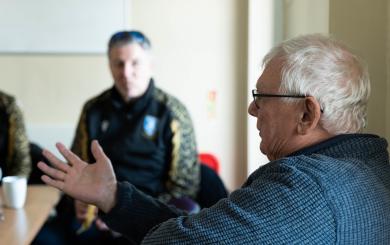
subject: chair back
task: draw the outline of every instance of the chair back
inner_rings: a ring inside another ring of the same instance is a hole
[[[201,153],[197,156],[199,157],[199,161],[203,164],[206,165],[212,169],[218,174],[219,174],[219,171],[220,167],[218,159],[213,154],[209,153]]]

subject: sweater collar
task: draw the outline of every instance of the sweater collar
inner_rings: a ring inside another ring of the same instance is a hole
[[[370,139],[375,139],[379,140],[381,138],[376,135],[370,134],[341,134],[328,139],[315,145],[304,148],[297,151],[289,155],[288,157],[302,155],[307,155],[315,153],[322,153],[331,149],[335,147],[341,148],[345,148],[344,151],[340,151],[341,154],[349,154],[348,146],[354,147],[354,152],[359,151],[365,152],[367,145],[363,143],[362,144],[359,142],[364,142]],[[355,149],[360,147],[362,149]]]

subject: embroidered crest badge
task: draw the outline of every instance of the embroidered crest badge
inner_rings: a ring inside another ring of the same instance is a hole
[[[102,132],[106,132],[109,126],[109,121],[107,120],[103,120],[101,124],[101,130]]]
[[[143,129],[146,136],[151,137],[153,137],[155,135],[157,128],[157,126],[158,118],[155,117],[150,115],[146,115],[144,119],[143,125]]]

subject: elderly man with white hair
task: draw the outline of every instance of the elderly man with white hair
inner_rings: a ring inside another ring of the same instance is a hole
[[[240,189],[233,192],[228,198],[220,200],[217,204],[194,215],[187,215],[146,195],[127,182],[117,183],[110,161],[105,155],[97,141],[93,142],[91,147],[97,163],[90,165],[81,160],[61,144],[56,145],[69,164],[65,164],[48,151],[44,153],[53,165],[49,166],[42,162],[37,165],[47,174],[42,177],[43,181],[78,199],[97,205],[101,211],[103,220],[112,228],[132,238],[133,242],[147,244],[321,244],[390,244],[390,167],[386,140],[374,135],[361,133],[365,124],[366,110],[370,89],[368,72],[362,62],[343,45],[331,38],[316,34],[290,39],[273,48],[264,59],[264,70],[252,92],[254,100],[248,107],[249,114],[257,118],[257,126],[261,140],[260,149],[271,161],[254,172]]]

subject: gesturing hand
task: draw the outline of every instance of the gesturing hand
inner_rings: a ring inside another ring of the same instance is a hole
[[[57,142],[56,147],[68,162],[68,164],[62,161],[49,151],[45,150],[43,151],[43,155],[50,161],[53,167],[49,166],[43,162],[39,162],[38,166],[45,174],[41,178],[45,183],[61,190],[67,194],[78,200],[98,206],[102,211],[107,212],[115,205],[115,199],[117,184],[116,178],[110,161],[96,140],[94,140],[91,145],[91,150],[96,162],[92,164],[89,164],[83,161],[73,153],[66,148],[63,144]]]

